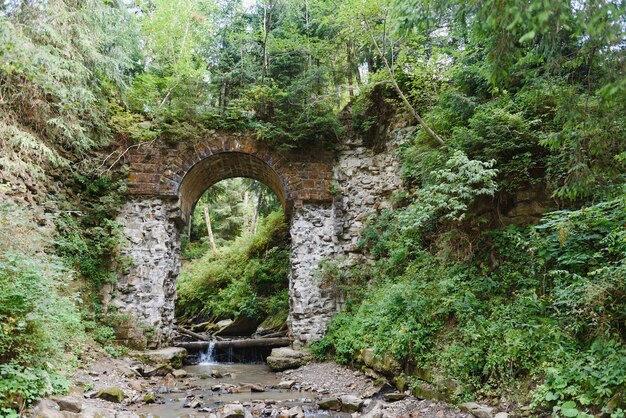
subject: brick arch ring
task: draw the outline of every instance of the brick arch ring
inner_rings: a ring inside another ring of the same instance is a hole
[[[204,138],[173,145],[159,144],[155,146],[135,149],[130,153],[130,170],[128,180],[128,194],[170,198],[178,200],[180,222],[186,223],[197,201],[206,190],[214,184],[224,179],[235,177],[248,177],[264,183],[276,194],[287,214],[304,203],[320,203],[333,201],[330,189],[333,173],[333,155],[327,150],[315,148],[306,151],[278,150],[249,136],[224,133],[215,133]]]

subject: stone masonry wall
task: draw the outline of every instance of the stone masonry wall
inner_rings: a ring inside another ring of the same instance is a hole
[[[391,136],[384,150],[375,151],[370,147],[365,146],[361,137],[356,136],[348,138],[343,142],[339,157],[334,169],[334,179],[340,190],[335,199],[336,232],[340,239],[342,253],[349,257],[358,255],[357,247],[367,214],[391,206],[390,198],[391,194],[402,189],[402,181],[400,173],[400,159],[398,155],[398,147],[405,139],[410,131],[403,129],[397,129]]]
[[[324,259],[347,255],[349,263],[360,259],[357,246],[364,223],[364,218],[368,213],[389,206],[389,196],[402,187],[396,150],[404,135],[399,132],[385,150],[377,151],[365,146],[359,137],[346,138],[339,153],[333,172],[335,188],[332,202],[309,201],[305,199],[296,203],[291,213],[290,228],[292,242],[291,267],[289,285],[290,307],[289,322],[295,345],[303,345],[315,341],[322,337],[330,320],[342,303],[333,293],[320,285],[319,264]],[[123,231],[128,241],[123,253],[133,260],[133,265],[125,276],[119,279],[114,289],[110,305],[117,308],[119,313],[130,313],[141,324],[156,331],[151,343],[161,344],[168,341],[171,335],[174,318],[175,284],[179,272],[180,245],[178,223],[180,219],[180,203],[170,197],[134,196],[122,209],[118,220],[124,227]],[[219,177],[225,174],[218,170],[212,174]],[[128,339],[141,337],[133,333]]]
[[[357,247],[363,229],[365,216],[374,211],[390,206],[389,198],[392,193],[401,189],[400,163],[397,148],[407,136],[408,131],[400,129],[395,132],[386,149],[377,151],[365,146],[359,137],[349,138],[343,143],[334,170],[335,192],[333,205],[306,204],[294,213],[291,222],[292,251],[291,258],[290,298],[290,319],[291,331],[298,344],[304,344],[321,339],[331,318],[341,306],[341,300],[335,299],[336,295],[320,286],[319,263],[325,259],[346,256],[349,262],[355,262],[361,257]]]
[[[156,198],[148,199],[137,198],[126,203],[123,207],[117,220],[123,227],[123,233],[128,241],[121,252],[132,260],[132,265],[126,275],[118,279],[110,306],[116,307],[118,313],[129,314],[142,324],[139,328],[152,329],[154,336],[147,342],[153,346],[169,340],[174,319],[175,285],[179,273],[180,255],[180,236],[175,220],[179,213],[178,207],[170,201]],[[127,331],[133,334],[124,336],[131,340],[146,338],[137,334],[137,328]]]
[[[290,227],[292,242],[290,283],[289,287],[290,305],[290,329],[297,345],[301,345],[318,340],[323,336],[330,318],[337,312],[334,299],[319,283],[319,262],[328,257],[332,257],[340,250],[338,237],[334,234],[335,228],[335,213],[331,205],[311,204],[305,204],[300,208],[294,211]]]

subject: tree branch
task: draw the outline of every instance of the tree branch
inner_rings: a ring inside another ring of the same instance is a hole
[[[414,118],[431,137],[440,145],[445,145],[445,143],[437,133],[433,131],[420,116],[415,109],[410,103],[400,88],[396,81],[391,68],[384,54],[375,38],[374,34],[364,13],[362,16],[366,27],[368,31],[379,56],[383,62],[391,83],[406,107]]]

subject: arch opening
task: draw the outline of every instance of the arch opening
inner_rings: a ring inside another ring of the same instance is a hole
[[[192,329],[201,324],[205,332],[208,326],[214,335],[221,337],[248,337],[255,334],[286,332],[289,312],[289,288],[291,245],[289,230],[278,196],[265,184],[255,180],[237,177],[222,180],[208,188],[194,204],[195,208],[190,214],[187,227],[181,241],[182,266],[176,285],[178,297],[175,303],[176,322]],[[262,360],[270,354],[266,346],[257,350],[238,352],[239,361]],[[218,351],[218,357],[225,354]]]
[[[286,215],[290,212],[291,204],[288,191],[285,183],[278,174],[268,163],[252,154],[237,152],[224,152],[209,156],[195,164],[187,173],[182,180],[178,189],[179,204],[183,221],[187,223],[196,203],[207,189],[225,179],[241,177],[253,179],[264,184],[274,192],[281,204]]]

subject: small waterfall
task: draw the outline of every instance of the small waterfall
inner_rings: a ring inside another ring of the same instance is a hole
[[[217,362],[214,357],[215,351],[215,343],[212,339],[209,343],[207,348],[205,352],[201,353],[199,359],[199,364],[216,364]]]

